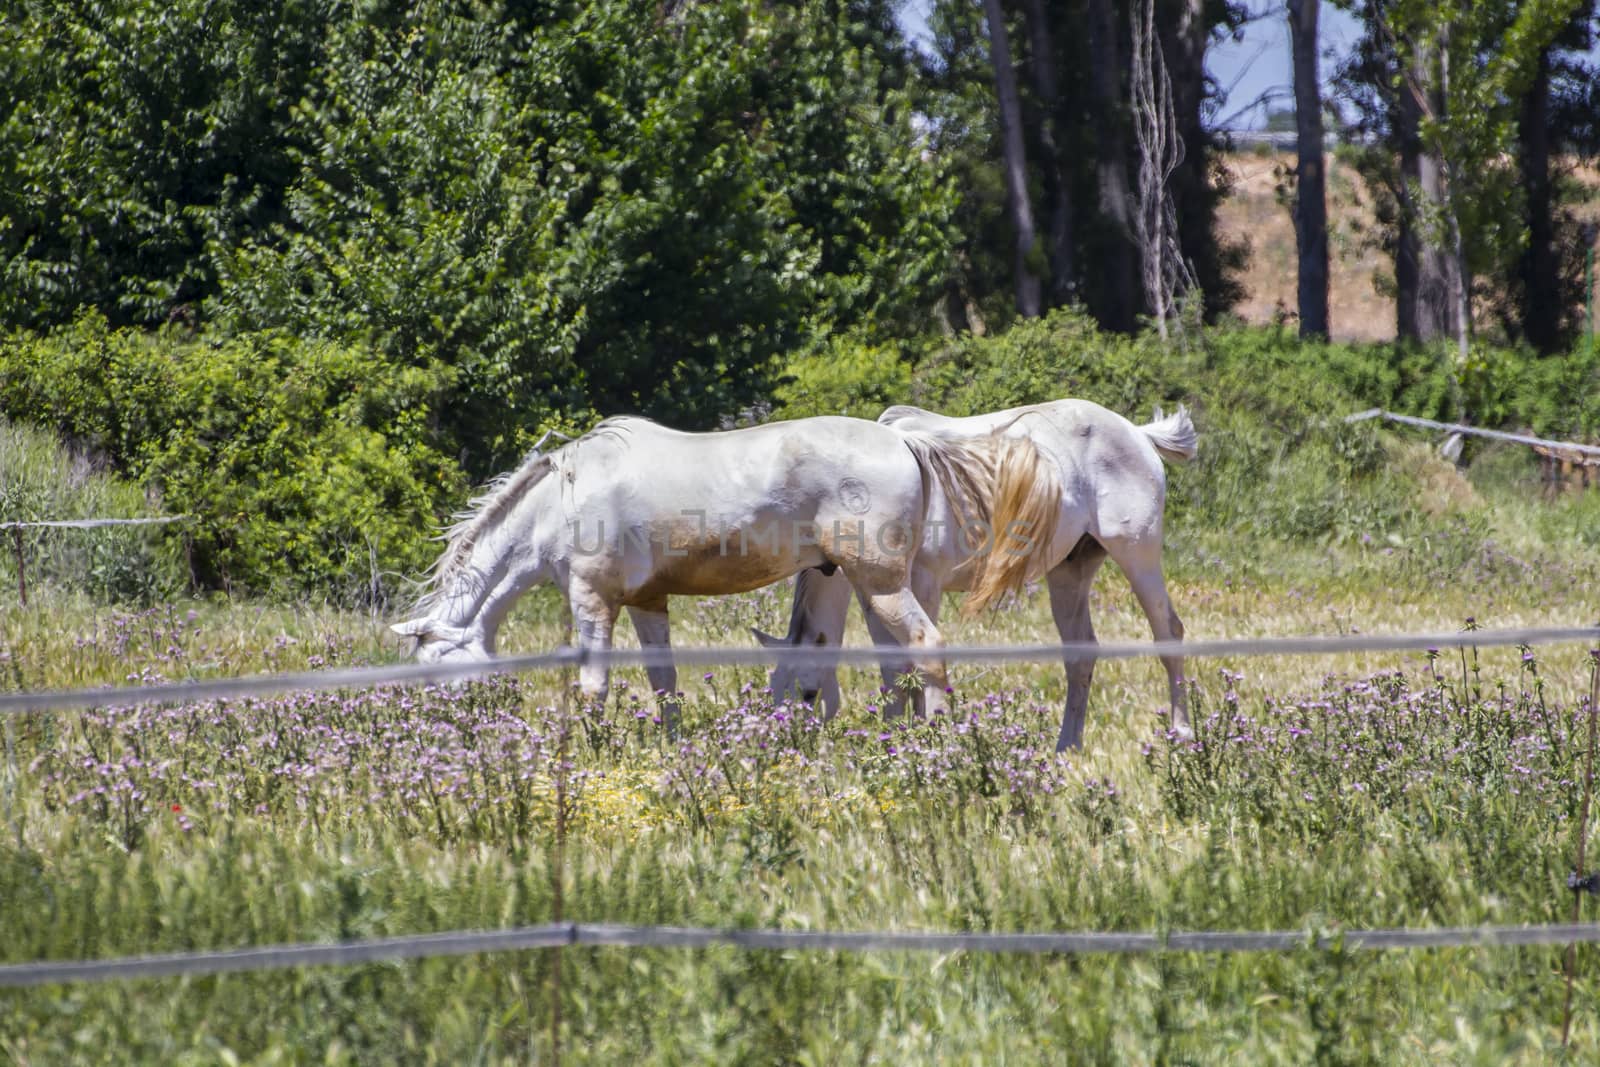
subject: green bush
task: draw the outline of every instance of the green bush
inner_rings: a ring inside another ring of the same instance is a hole
[[[886,407],[907,402],[911,394],[911,364],[890,348],[855,343],[848,340],[836,340],[821,352],[792,359],[786,367],[784,379],[775,393],[780,418],[797,418],[821,415],[844,415],[874,420]]]
[[[1163,346],[1152,334],[1131,338],[1100,332],[1091,318],[1080,310],[1062,308],[1037,319],[1020,321],[1003,334],[987,336],[962,335],[924,361],[917,371],[913,403],[953,415],[967,415],[1069,397],[1089,399],[1134,418],[1159,403],[1180,399],[1188,356]]]
[[[187,341],[174,334],[111,330],[92,312],[48,336],[17,332],[0,341],[0,409],[58,428],[160,494],[163,510],[196,516],[189,528],[195,573],[206,585],[253,590],[324,590],[346,597],[376,594],[384,570],[416,571],[427,562],[436,521],[464,491],[458,467],[438,447],[430,425],[432,407],[449,379],[443,372],[391,366],[364,348],[325,342],[302,342],[280,333],[247,334],[222,340]]]

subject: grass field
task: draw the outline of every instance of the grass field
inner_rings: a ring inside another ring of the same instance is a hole
[[[847,710],[829,726],[765,699],[759,669],[720,669],[686,678],[687,722],[681,740],[664,739],[632,671],[602,717],[577,716],[558,677],[529,677],[454,689],[395,689],[152,709],[34,715],[7,721],[0,856],[0,962],[74,958],[537,923],[552,919],[553,774],[568,730],[564,917],[583,921],[892,930],[1307,929],[1567,921],[1588,650],[1572,648],[1191,663],[1199,743],[1163,739],[1164,676],[1153,661],[1101,664],[1082,754],[1051,754],[1064,686],[1059,666],[955,667],[960,713],[928,723],[882,724],[866,673],[846,673]],[[890,1063],[1550,1062],[1561,1055],[1562,949],[1078,957],[570,949],[562,954],[560,1052],[567,1062]],[[0,992],[0,1054],[17,1063],[506,1063],[551,1060],[552,954],[525,954]],[[1179,527],[1167,539],[1170,586],[1191,638],[1592,624],[1600,562],[1589,501],[1531,502],[1515,461],[1481,463],[1477,482],[1405,447],[1436,519],[1425,536],[1264,545]],[[379,618],[334,610],[208,601],[119,610],[45,588],[28,607],[0,608],[0,675],[12,691],[390,661],[401,655]],[[677,643],[749,645],[747,626],[783,629],[786,589],[674,606]],[[1042,592],[977,621],[945,611],[952,643],[1048,640],[1053,634]],[[1600,1058],[1600,952],[1581,950],[1570,1063]],[[1149,636],[1125,581],[1108,566],[1092,606],[1103,641]],[[502,636],[507,651],[546,649],[561,641],[558,601],[535,594]]]

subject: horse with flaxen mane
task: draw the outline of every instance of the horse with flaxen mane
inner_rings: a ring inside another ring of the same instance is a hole
[[[1006,439],[1030,441],[1057,470],[1057,479],[1040,479],[1058,489],[1058,510],[1042,528],[1044,545],[1036,545],[1029,566],[1045,569],[1054,621],[1062,642],[1094,642],[1088,599],[1094,575],[1108,554],[1126,574],[1157,640],[1180,640],[1184,631],[1165,587],[1161,564],[1166,480],[1162,461],[1183,462],[1197,454],[1197,434],[1185,409],[1140,427],[1093,402],[1067,399],[966,418],[953,418],[902,405],[886,410],[877,421],[900,431],[952,441],[984,439],[1003,432]],[[756,634],[767,645],[838,645],[842,640],[850,596],[850,585],[814,569],[798,574],[788,634],[780,638]],[[913,579],[924,611],[936,623],[942,590],[970,590],[965,610],[977,611],[999,597],[959,538],[936,541],[920,559],[921,574]],[[771,677],[773,692],[819,699],[831,715],[840,697],[834,668],[780,664]],[[1068,687],[1057,750],[1080,745],[1094,666],[1093,659],[1065,659]],[[1161,657],[1168,676],[1172,728],[1184,733],[1190,730],[1179,655]],[[891,689],[908,664],[884,661],[884,686]],[[887,636],[869,613],[867,626],[877,644],[888,644]],[[898,697],[888,713],[900,713]],[[989,544],[990,554],[1005,548]]]

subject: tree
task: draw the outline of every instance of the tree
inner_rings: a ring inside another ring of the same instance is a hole
[[[1396,265],[1398,337],[1423,342],[1459,334],[1462,328],[1453,296],[1462,279],[1453,271],[1454,261],[1446,252],[1443,228],[1446,206],[1442,181],[1443,168],[1437,155],[1424,147],[1422,131],[1426,92],[1415,73],[1399,75],[1398,134],[1400,145],[1400,231]]]
[[[1246,251],[1221,239],[1216,222],[1216,207],[1226,194],[1227,175],[1216,164],[1212,132],[1207,127],[1207,116],[1215,106],[1214,86],[1205,69],[1205,52],[1214,31],[1236,25],[1243,11],[1225,0],[1160,0],[1156,21],[1166,69],[1171,82],[1174,114],[1183,148],[1182,157],[1170,179],[1182,256],[1204,300],[1208,317],[1228,308],[1241,295],[1236,275]]]
[[[1074,241],[1073,203],[1070,170],[1065,153],[1064,140],[1058,131],[1058,117],[1062,102],[1056,69],[1058,61],[1050,23],[1050,12],[1044,0],[1024,0],[1030,48],[1029,66],[1032,71],[1038,117],[1036,121],[1048,200],[1046,248],[1050,268],[1048,305],[1058,306],[1069,302],[1077,293]]]
[[[1297,153],[1294,216],[1298,259],[1297,290],[1301,337],[1329,337],[1328,296],[1328,252],[1321,88],[1318,76],[1318,26],[1319,0],[1287,0],[1293,70]]]
[[[1497,0],[1468,0],[1441,6],[1429,0],[1369,0],[1359,9],[1367,28],[1361,47],[1339,76],[1362,114],[1362,126],[1379,147],[1365,156],[1363,168],[1371,180],[1389,188],[1390,205],[1379,205],[1393,235],[1398,330],[1400,337],[1423,341],[1452,335],[1462,356],[1467,352],[1474,324],[1472,311],[1479,278],[1493,281],[1495,289],[1509,289],[1529,231],[1517,131],[1527,95],[1540,79],[1541,58],[1571,20],[1581,0],[1531,0],[1512,7]],[[1399,160],[1393,169],[1383,160],[1385,147]]]
[[[1393,41],[1408,107],[1417,111],[1417,186],[1428,209],[1420,214],[1428,234],[1419,260],[1438,254],[1450,262],[1442,277],[1450,289],[1451,316],[1460,357],[1466,357],[1472,332],[1473,277],[1488,273],[1501,274],[1520,254],[1524,192],[1514,163],[1517,119],[1523,98],[1539,80],[1543,56],[1577,11],[1580,0],[1528,0],[1512,9],[1497,0],[1470,0],[1441,6],[1429,0],[1397,0],[1384,11],[1383,30]]]
[[[226,244],[283,218],[286,191],[293,179],[291,111],[314,70],[334,6],[310,0],[264,5],[235,0],[126,0],[100,4],[9,2],[0,25],[0,322],[40,328],[70,321],[81,307],[93,306],[114,323],[153,325],[216,293],[216,273],[204,253],[208,240]]]
[[[1130,78],[1135,132],[1139,153],[1138,194],[1134,216],[1146,301],[1162,340],[1168,337],[1168,319],[1175,317],[1177,298],[1195,282],[1180,245],[1178,220],[1170,182],[1184,158],[1185,148],[1174,103],[1174,90],[1155,29],[1154,0],[1140,0],[1131,11],[1132,43],[1132,70]]]
[[[1036,240],[1035,224],[1029,191],[1020,96],[1009,44],[1005,13],[999,0],[984,0],[984,4],[1001,134],[1008,209],[1015,247],[1013,263],[1017,313],[1025,318],[1037,317],[1041,311],[1040,281],[1031,264]]]
[[[1570,246],[1575,220],[1559,210],[1558,169],[1552,158],[1559,151],[1582,153],[1585,148],[1585,127],[1593,125],[1593,95],[1597,71],[1576,58],[1591,49],[1591,27],[1595,13],[1594,0],[1584,0],[1554,43],[1539,52],[1535,77],[1521,100],[1517,123],[1517,154],[1522,188],[1526,195],[1524,217],[1526,243],[1509,284],[1508,328],[1543,353],[1559,352],[1571,335],[1575,306],[1581,302],[1575,288],[1577,259],[1569,254],[1563,263],[1563,246]]]
[[[288,220],[233,246],[214,248],[224,282],[214,309],[236,329],[282,326],[317,337],[364,337],[399,362],[452,369],[456,396],[439,414],[441,428],[460,443],[475,476],[502,468],[520,456],[543,423],[583,424],[597,413],[637,412],[688,427],[707,426],[770,395],[780,357],[835,329],[888,328],[912,319],[926,288],[945,271],[951,194],[935,162],[924,161],[875,34],[858,17],[867,6],[767,8],[735,0],[686,5],[649,35],[637,30],[658,15],[654,0],[532,8],[513,17],[437,0],[386,26],[351,18],[330,34],[324,73],[297,111],[304,142]]]
[[[1103,327],[1125,333],[1133,331],[1138,307],[1136,292],[1137,253],[1133,243],[1132,194],[1127,167],[1129,153],[1125,131],[1129,120],[1122,87],[1121,48],[1115,0],[1087,0],[1087,38],[1091,76],[1089,96],[1090,111],[1099,118],[1101,135],[1094,162],[1099,211],[1106,236],[1098,258],[1105,269],[1097,316]]]

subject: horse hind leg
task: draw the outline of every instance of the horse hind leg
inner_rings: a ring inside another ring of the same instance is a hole
[[[1160,559],[1160,539],[1156,539],[1136,544],[1133,551],[1113,555],[1126,574],[1150,624],[1153,636],[1158,641],[1182,641],[1185,632],[1165,586]],[[1192,735],[1183,680],[1183,656],[1178,654],[1160,656],[1168,677],[1171,717],[1170,728],[1185,738]]]
[[[677,691],[677,671],[669,658],[658,663],[653,662],[646,665],[647,674],[658,703],[662,721],[670,736],[677,736],[681,715],[681,703]],[[629,606],[628,611],[642,649],[670,651],[670,630],[667,606],[664,602],[647,607]]]
[[[900,682],[908,675],[916,673],[916,664],[911,658],[895,659],[886,657],[880,661],[880,672],[885,700],[882,717],[895,720],[904,714],[909,702],[913,716],[922,717],[927,711],[926,695],[920,687],[908,693]],[[919,570],[912,578],[912,591],[928,620],[937,627],[943,589],[939,579],[930,572]],[[867,606],[864,595],[862,601],[865,620],[875,646],[881,649],[894,646],[898,641]]]
[[[1094,643],[1096,638],[1089,609],[1089,597],[1094,578],[1107,553],[1104,546],[1086,534],[1066,558],[1048,573],[1047,578],[1052,614],[1062,643]],[[1064,711],[1056,746],[1058,752],[1071,748],[1080,748],[1095,665],[1094,657],[1064,656],[1067,690]]]

